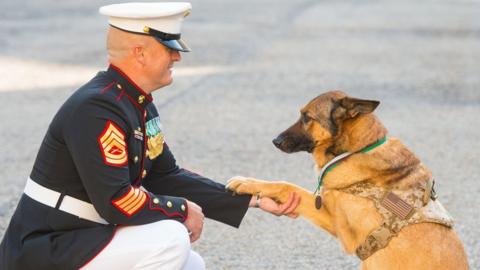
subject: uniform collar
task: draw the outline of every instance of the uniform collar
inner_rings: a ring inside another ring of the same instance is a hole
[[[107,73],[115,80],[116,86],[119,90],[124,91],[127,96],[134,105],[143,110],[153,99],[151,94],[148,94],[144,91],[132,80],[119,68],[112,64],[110,64]]]

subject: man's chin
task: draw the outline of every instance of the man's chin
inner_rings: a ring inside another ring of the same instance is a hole
[[[170,78],[166,83],[164,86],[167,86],[173,83],[173,77],[170,77]]]
[[[165,82],[164,86],[166,86],[172,84],[173,80],[173,78],[171,75],[170,78]]]
[[[172,84],[173,80],[173,79],[171,76],[170,79],[162,82],[160,83],[159,84],[159,85],[156,90],[157,90],[164,87],[169,85]]]

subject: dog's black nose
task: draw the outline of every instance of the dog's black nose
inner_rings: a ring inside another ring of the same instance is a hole
[[[284,138],[279,136],[279,137],[276,138],[272,141],[274,145],[278,148],[280,148],[282,144],[282,143],[284,140]]]

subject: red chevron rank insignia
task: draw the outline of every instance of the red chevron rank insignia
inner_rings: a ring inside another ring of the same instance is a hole
[[[108,165],[121,167],[127,164],[128,158],[125,140],[125,135],[120,128],[118,128],[112,121],[108,121],[102,133],[98,138],[99,145],[104,159],[104,163]]]
[[[112,204],[123,213],[129,217],[137,212],[143,207],[147,200],[148,196],[144,191],[139,188],[130,187],[130,190],[124,195],[116,200],[112,201]]]

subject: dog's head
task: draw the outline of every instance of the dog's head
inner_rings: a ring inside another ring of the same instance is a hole
[[[381,125],[371,113],[381,102],[372,100],[366,100],[350,97],[340,91],[332,91],[323,94],[315,98],[300,110],[300,119],[290,127],[273,140],[274,145],[281,150],[287,153],[306,151],[310,153],[320,152],[318,154],[335,156],[344,151],[351,151],[352,149],[342,149],[350,147],[345,145],[346,141],[354,139],[351,135],[363,132],[370,133],[368,125],[381,126],[380,132],[386,133],[385,129]],[[358,121],[362,119],[370,118],[370,121],[363,121],[359,130]]]

